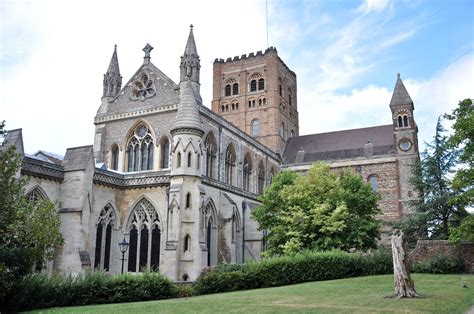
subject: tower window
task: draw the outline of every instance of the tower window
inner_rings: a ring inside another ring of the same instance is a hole
[[[258,119],[254,119],[251,123],[251,135],[257,137],[260,135],[260,123]]]
[[[221,107],[221,111],[224,112],[225,111],[225,107],[223,104]]]
[[[190,167],[191,167],[192,163],[192,154],[190,151],[188,154],[187,166]]]
[[[177,157],[177,166],[178,168],[181,167],[181,154],[182,153],[178,152]]]
[[[191,208],[191,193],[187,193],[186,198],[186,208]]]
[[[225,96],[231,96],[231,85],[229,84],[228,83],[225,87]]]
[[[400,116],[398,116],[398,127],[402,127],[403,126],[402,117]]]
[[[370,183],[372,190],[372,192],[377,193],[379,189],[379,185],[378,180],[376,175],[370,175],[368,178],[368,182]]]
[[[279,88],[279,95],[282,96],[282,86],[280,83]]]
[[[232,86],[232,91],[233,95],[238,95],[239,93],[239,88],[238,83],[234,83]]]
[[[262,78],[258,80],[258,90],[264,90],[265,86],[265,83],[263,78]]]
[[[256,80],[252,80],[250,86],[250,90],[251,92],[255,92],[257,89],[257,82]]]
[[[408,119],[407,115],[404,115],[403,118],[403,125],[404,127],[408,127]]]
[[[185,236],[184,241],[184,252],[188,252],[190,251],[191,243],[191,238],[189,234]],[[183,277],[184,279],[184,276]]]

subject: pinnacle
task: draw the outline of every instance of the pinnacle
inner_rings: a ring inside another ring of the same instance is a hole
[[[390,106],[391,108],[400,106],[413,105],[413,101],[411,98],[400,77],[400,73],[397,73],[397,79],[395,87],[393,92],[391,101],[390,102]]]
[[[113,74],[112,73],[120,76],[119,63],[118,64],[117,50],[117,46],[115,43],[114,47],[114,51],[107,71],[107,73]]]

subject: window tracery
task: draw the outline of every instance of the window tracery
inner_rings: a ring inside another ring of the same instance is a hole
[[[94,264],[94,268],[103,269],[109,272],[110,266],[111,247],[112,235],[112,229],[114,225],[116,217],[113,209],[111,205],[107,204],[101,211],[97,220],[96,235],[95,255]]]
[[[47,199],[47,198],[43,191],[37,186],[31,190],[31,191],[26,194],[26,198],[27,198],[29,202],[33,204],[43,200]]]
[[[207,135],[205,142],[206,152],[206,176],[213,178],[214,178],[215,174],[215,164],[217,149],[216,141],[214,136],[212,132]]]
[[[149,129],[144,125],[140,124],[135,130],[128,142],[126,154],[127,154],[128,165],[127,169],[129,172],[134,171],[148,170],[152,170],[153,168],[154,141],[151,133]]]
[[[243,165],[243,186],[244,190],[250,191],[251,174],[252,170],[252,164],[251,157],[248,155],[250,154],[246,154]]]
[[[141,80],[136,81],[133,83],[132,94],[132,100],[138,100],[142,101],[148,98],[149,98],[153,97],[156,93],[153,81],[145,74],[143,74],[140,79]]]
[[[235,167],[236,156],[234,148],[232,144],[229,144],[226,151],[225,165],[226,179],[226,183],[229,184],[233,184],[233,179]]]
[[[264,166],[262,161],[260,161],[258,171],[258,189],[257,193],[260,194],[262,194],[264,189],[265,181],[265,171]]]

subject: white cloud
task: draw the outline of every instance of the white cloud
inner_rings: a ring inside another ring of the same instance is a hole
[[[389,0],[364,0],[358,8],[357,11],[366,14],[374,11],[378,12],[383,10],[388,7],[391,1]]]

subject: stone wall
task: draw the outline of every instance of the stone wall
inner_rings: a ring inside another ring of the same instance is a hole
[[[454,256],[460,254],[464,261],[465,268],[466,272],[470,273],[474,273],[474,242],[462,242],[458,245],[456,245],[451,242],[447,240],[418,240],[415,249],[410,253],[410,257],[412,261],[420,262],[428,259],[439,254],[447,256]]]

